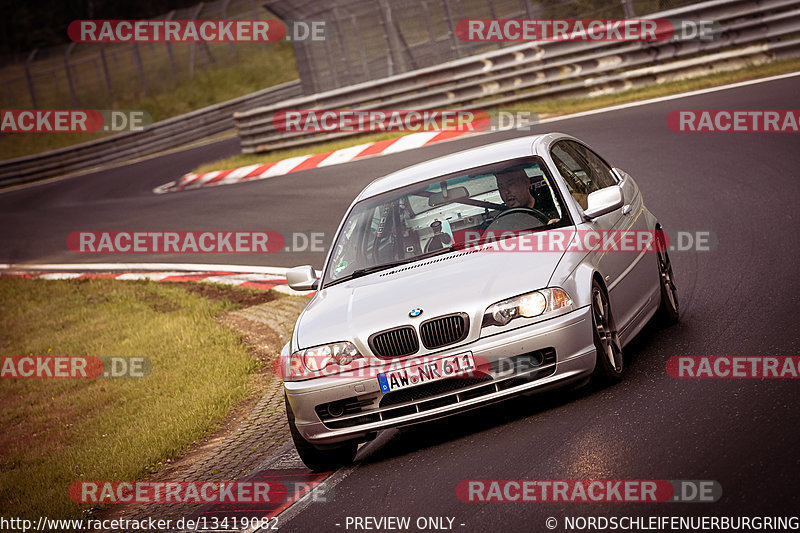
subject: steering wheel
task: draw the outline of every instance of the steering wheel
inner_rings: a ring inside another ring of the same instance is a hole
[[[524,227],[524,224],[516,223],[508,224],[513,227],[503,227],[497,222],[502,219],[511,215],[516,215],[512,218],[520,219],[520,216],[525,216],[535,218],[543,225],[547,225],[550,219],[545,213],[538,209],[534,208],[520,207],[504,210],[494,218],[488,225],[486,231],[530,229]],[[507,222],[511,222],[511,219],[507,219]]]
[[[373,259],[375,265],[380,264],[381,260],[380,255],[382,251],[380,247],[381,243],[388,241],[392,245],[391,250],[392,254],[391,259],[394,260],[400,259],[397,256],[397,248],[396,243],[391,242],[391,236],[384,236],[376,235],[373,241],[372,255]]]
[[[443,249],[449,247],[453,244],[453,240],[448,233],[439,233],[433,235],[428,241],[425,246],[424,252],[426,253]]]

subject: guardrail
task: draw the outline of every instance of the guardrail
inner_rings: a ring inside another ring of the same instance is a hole
[[[128,132],[80,144],[38,154],[0,161],[0,185],[11,185],[82,170],[86,170],[106,164],[148,155],[175,148],[235,129],[233,113],[238,110],[267,105],[293,98],[301,94],[300,81],[292,81],[238,98],[155,123],[151,127],[139,132]]]
[[[603,42],[553,42],[525,43],[427,68],[295,99],[234,114],[243,153],[256,153],[295,147],[360,134],[355,132],[315,133],[281,131],[274,126],[273,117],[278,111],[293,109],[436,109],[466,106],[483,109],[517,101],[556,96],[591,95],[618,91],[693,73],[698,70],[710,71],[800,55],[800,9],[796,0],[714,0],[652,14],[641,18],[713,20],[718,23],[720,34],[712,41]]]

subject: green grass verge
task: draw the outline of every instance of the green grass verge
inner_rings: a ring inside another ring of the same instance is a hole
[[[522,101],[502,108],[513,112],[520,110],[533,111],[539,114],[540,118],[563,115],[626,103],[719,86],[792,72],[800,71],[800,58],[793,58],[760,65],[752,65],[739,69],[717,73],[701,77],[674,81],[591,98],[571,98],[530,101]]]
[[[643,88],[589,98],[586,97],[522,101],[502,107],[503,111],[531,111],[537,113],[540,118],[563,115],[631,102],[754,79],[790,72],[800,71],[800,58],[777,61],[772,63],[744,68],[697,78],[668,82]],[[324,143],[288,150],[281,150],[260,154],[242,154],[201,165],[194,172],[204,172],[234,168],[255,164],[261,164],[309,154],[323,153],[363,143],[398,137],[397,132],[356,136],[334,142]]]
[[[236,306],[227,299],[210,301],[177,284],[107,280],[52,281],[17,278],[0,278],[0,352],[3,356],[50,355],[145,356],[151,360],[152,373],[141,379],[0,379],[0,428],[0,505],[5,515],[34,519],[40,516],[71,518],[80,517],[84,507],[70,501],[67,488],[77,480],[136,480],[157,469],[158,462],[175,457],[214,428],[236,403],[247,397],[251,373],[259,366],[237,334],[215,322],[215,316]]]
[[[140,93],[136,84],[126,91],[121,91],[113,105],[114,109],[147,111],[155,122],[249,94],[272,86],[297,79],[298,75],[291,44],[286,42],[278,42],[268,47],[252,51],[246,55],[242,54],[239,62],[197,71],[193,79],[185,75],[176,85],[165,83],[151,87],[151,96],[147,97]],[[103,133],[14,133],[0,135],[0,159],[8,159],[64,147],[101,138],[111,134]],[[90,108],[85,102],[83,107]]]

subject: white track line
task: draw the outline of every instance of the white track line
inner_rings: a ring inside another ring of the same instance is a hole
[[[528,128],[538,124],[546,124],[646,105],[689,97],[784,79],[800,75],[800,72],[777,75],[759,79],[740,82],[682,93],[621,104],[598,109],[543,119],[529,124],[523,125],[516,129]],[[400,137],[382,151],[373,155],[386,155],[423,147],[430,140],[442,132],[433,132],[423,131]],[[333,152],[314,167],[316,168],[351,162],[355,156],[374,142],[342,149]],[[308,158],[315,154],[282,161],[272,167],[263,175],[254,179],[261,179],[285,174]],[[471,132],[446,140],[449,141],[475,135],[483,135],[497,133],[497,131],[488,130],[480,132]],[[232,183],[238,180],[225,178],[222,182],[227,183]],[[163,186],[153,190],[158,193],[163,192]],[[195,188],[196,181],[186,188]],[[202,182],[208,181],[202,178]]]
[[[156,273],[130,273],[122,274],[116,277],[116,279],[121,280],[143,280],[160,281],[165,278],[185,274],[181,272],[158,272]]]
[[[266,274],[283,277],[289,268],[284,267],[208,264],[180,263],[85,263],[63,264],[26,264],[0,264],[0,271],[76,271],[87,272],[110,271],[134,271],[151,272],[176,271],[176,275],[187,272],[227,272],[251,274]],[[317,271],[317,276],[321,275],[321,271]]]
[[[213,185],[224,185],[229,183],[233,183],[238,181],[249,173],[262,165],[260,164],[248,165],[250,166],[242,167],[238,168],[225,177]]]
[[[271,290],[283,293],[289,295],[297,296],[298,295],[302,296],[306,296],[314,293],[316,291],[296,291],[292,289],[287,285],[278,285]]]
[[[261,274],[236,274],[238,275],[216,276],[212,276],[204,279],[203,281],[216,283],[237,285],[252,281],[261,282],[272,282],[285,283],[286,281],[284,276],[276,276]]]
[[[271,167],[265,172],[258,177],[258,179],[262,179],[284,175],[288,173],[295,168],[311,157],[311,154],[308,155],[295,157],[280,161]]]
[[[667,101],[679,99],[726,90],[784,79],[793,77],[800,76],[800,72],[794,72],[759,79],[740,82],[682,93],[615,105],[603,108],[554,117],[541,120],[536,123],[541,124],[551,123],[576,118],[620,110]]]
[[[796,76],[800,76],[800,71],[741,82],[662,97],[583,112],[540,120],[540,124],[552,123],[561,120],[565,120],[632,107],[703,94],[789,78]],[[0,194],[6,193],[25,188],[39,186],[56,181],[83,176],[92,173],[135,163],[141,161],[151,159],[178,152],[185,151],[185,147],[180,148],[119,163],[113,163],[92,169],[87,169],[73,173],[16,185],[0,189]],[[168,188],[175,185],[174,181],[154,188],[153,192],[157,194],[164,194]],[[190,148],[218,142],[218,139],[204,141],[195,145],[190,145]]]
[[[217,283],[231,285],[240,285],[248,282],[277,283],[275,287],[271,289],[291,296],[308,296],[316,291],[295,291],[286,285],[285,274],[288,268],[232,265],[153,263],[114,264],[110,263],[96,264],[0,264],[0,273],[5,272],[44,272],[38,278],[52,280],[73,279],[89,273],[112,272],[123,272],[114,278],[120,280],[146,280],[159,281],[169,277],[216,272],[231,272],[231,275],[217,275],[209,276],[198,281]],[[316,270],[317,276],[321,276],[321,272]]]
[[[221,173],[223,171],[214,171],[203,174],[200,178],[193,181],[185,187],[189,188],[193,188],[200,187],[204,184],[211,180]]]
[[[365,143],[362,144],[337,150],[333,152],[326,158],[317,165],[317,167],[324,167],[348,162],[353,160],[354,157],[370,146],[371,146],[375,143]]]
[[[390,154],[417,148],[424,146],[427,142],[441,133],[441,131],[424,131],[420,132],[414,133],[401,137],[381,152],[381,155]]]
[[[79,277],[83,275],[83,273],[61,272],[57,273],[48,273],[40,275],[39,277],[46,280],[61,280],[74,279]]]

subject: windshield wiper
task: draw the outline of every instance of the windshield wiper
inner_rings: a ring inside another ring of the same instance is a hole
[[[360,277],[376,272],[389,269],[406,264],[452,251],[455,248],[450,247],[422,254],[414,257],[396,261],[373,266],[355,270],[349,275],[342,279],[334,280],[337,282]]]

